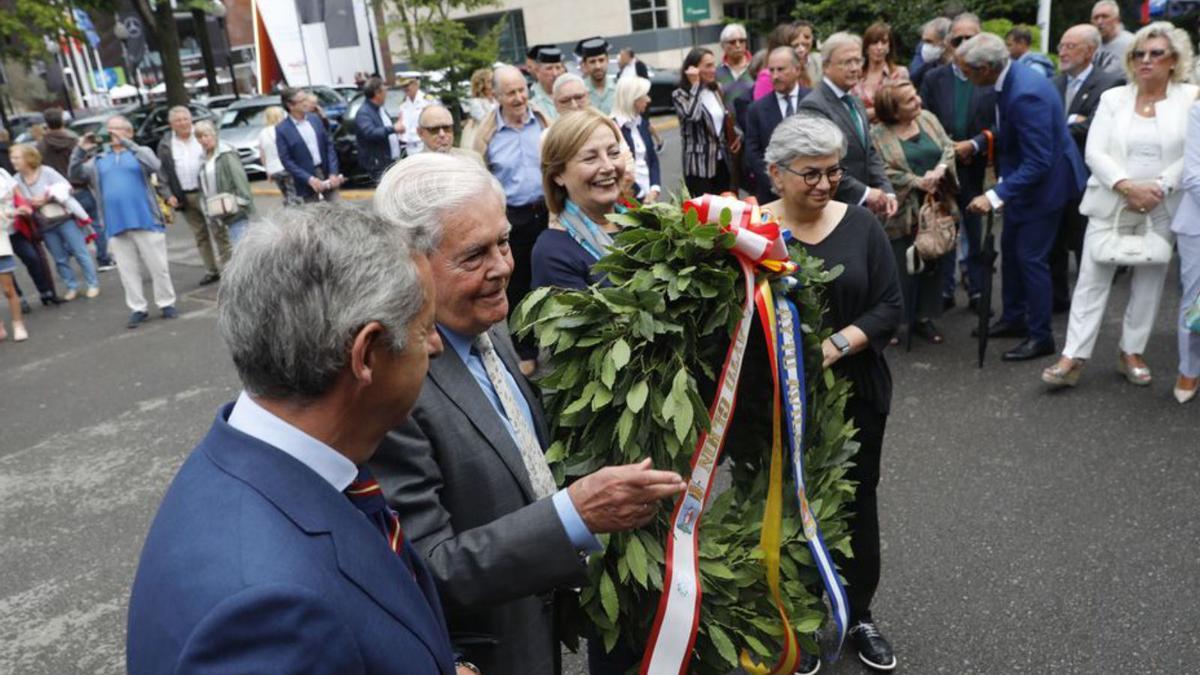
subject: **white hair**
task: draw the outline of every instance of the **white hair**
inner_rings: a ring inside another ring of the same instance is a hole
[[[500,82],[502,75],[515,73],[524,82],[524,76],[520,70],[514,66],[508,65],[501,65],[493,71],[492,85],[494,94],[498,96],[501,90]]]
[[[556,97],[560,92],[562,87],[571,82],[576,82],[586,87],[586,84],[582,77],[576,74],[567,72],[560,75],[556,78],[553,84],[551,94],[552,97]]]
[[[777,126],[771,136],[764,158],[767,164],[786,166],[798,159],[820,157],[836,154],[840,160],[844,156],[846,149],[845,136],[835,123],[822,115],[802,113],[787,118]]]
[[[719,39],[720,43],[725,43],[735,39],[746,39],[748,36],[745,27],[741,24],[732,23],[726,25],[721,31]]]
[[[1114,12],[1115,17],[1119,18],[1121,12],[1119,4],[1111,0],[1100,0],[1094,4],[1092,8],[1093,15],[1097,9],[1105,8],[1110,9]]]
[[[970,23],[976,26],[977,28],[982,29],[982,24],[980,18],[976,14],[969,12],[962,12],[954,17],[950,24],[950,29],[961,23]]]
[[[972,68],[981,68],[986,67],[995,72],[1000,72],[1008,64],[1010,57],[1003,39],[993,34],[984,32],[977,35],[963,42],[957,49],[957,55],[968,66]]]
[[[821,52],[822,60],[826,67],[832,63],[832,55],[839,49],[846,46],[854,46],[857,51],[862,52],[862,42],[861,37],[855,34],[847,32],[836,32],[825,39],[821,47]]]
[[[462,209],[473,207],[490,192],[497,196],[503,205],[505,198],[504,191],[497,179],[476,161],[448,153],[419,153],[393,164],[384,174],[375,193],[373,203],[376,212],[387,221],[411,232],[413,239],[431,249],[440,244],[443,221]]]
[[[1194,54],[1191,39],[1187,32],[1168,21],[1159,21],[1148,24],[1137,31],[1124,59],[1124,66],[1128,82],[1135,83],[1136,64],[1134,60],[1133,52],[1141,47],[1148,39],[1163,38],[1168,42],[1171,51],[1176,58],[1176,63],[1171,73],[1171,82],[1190,82]]]
[[[1093,25],[1088,22],[1083,24],[1078,24],[1069,28],[1066,32],[1076,31],[1084,42],[1094,50],[1099,49],[1102,44],[1102,37],[1098,29]]]
[[[175,105],[170,108],[168,112],[168,119],[175,116],[179,114],[186,114],[190,120],[192,116],[190,109],[183,105]]]
[[[311,400],[327,394],[349,362],[351,341],[358,330],[376,320],[386,328],[393,351],[405,349],[410,323],[424,305],[424,292],[414,255],[423,252],[405,231],[370,212],[343,202],[327,202],[295,208],[280,209],[248,229],[222,274],[218,298],[218,327],[245,389],[253,395],[292,400]]]
[[[928,30],[935,30],[940,40],[944,40],[949,32],[951,26],[951,22],[949,18],[943,16],[939,16],[932,19],[923,24],[921,30],[922,37]]]
[[[637,114],[634,103],[640,98],[650,92],[651,84],[649,80],[641,77],[626,77],[618,80],[615,92],[612,114],[618,116],[633,119]]]

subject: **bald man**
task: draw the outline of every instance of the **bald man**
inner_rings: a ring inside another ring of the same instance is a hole
[[[418,118],[418,125],[417,132],[426,152],[436,152],[462,156],[472,159],[483,166],[482,156],[470,149],[454,147],[454,123],[450,111],[440,104],[431,104],[422,110]]]

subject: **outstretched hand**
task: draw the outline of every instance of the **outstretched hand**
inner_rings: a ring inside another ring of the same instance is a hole
[[[636,464],[605,467],[574,482],[568,489],[568,495],[580,516],[591,532],[597,534],[628,530],[643,526],[654,517],[658,500],[675,497],[685,489],[686,483],[677,472],[652,469],[651,460],[647,458]]]

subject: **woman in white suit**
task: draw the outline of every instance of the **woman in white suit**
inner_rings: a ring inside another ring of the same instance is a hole
[[[1187,33],[1166,22],[1156,22],[1139,29],[1124,61],[1129,84],[1104,92],[1087,137],[1085,160],[1092,172],[1079,211],[1090,218],[1085,238],[1083,258],[1072,300],[1065,348],[1059,361],[1042,372],[1043,381],[1054,386],[1074,386],[1093,350],[1117,266],[1096,261],[1088,253],[1090,241],[1121,224],[1122,229],[1144,223],[1149,216],[1153,234],[1171,242],[1171,222],[1183,196],[1180,189],[1189,109],[1197,97],[1197,87],[1186,83],[1192,68],[1193,49]],[[1133,384],[1143,386],[1151,383],[1151,370],[1142,356],[1158,311],[1168,266],[1164,264],[1134,266],[1131,295],[1125,311],[1117,369]]]
[[[1172,229],[1176,236],[1180,259],[1182,292],[1178,321],[1179,372],[1173,393],[1180,404],[1186,403],[1195,397],[1200,383],[1200,334],[1191,332],[1185,324],[1183,316],[1187,309],[1200,293],[1200,104],[1194,104],[1190,109],[1182,185],[1183,197],[1172,223]]]

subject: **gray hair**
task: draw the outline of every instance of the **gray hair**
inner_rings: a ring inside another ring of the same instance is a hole
[[[183,105],[176,105],[171,107],[168,111],[168,119],[172,118],[171,117],[181,113],[187,114],[190,119],[192,116],[190,109]]]
[[[748,37],[745,27],[742,24],[732,23],[727,25],[721,30],[719,40],[722,44],[734,39],[747,39]]]
[[[797,159],[829,156],[836,153],[840,161],[846,151],[845,136],[835,123],[821,115],[802,113],[786,119],[777,126],[772,134],[764,156],[767,165],[787,166]]]
[[[932,19],[923,24],[921,31],[922,37],[927,31],[932,30],[936,31],[939,40],[944,40],[948,34],[951,27],[951,22],[949,18],[943,16],[939,16]]]
[[[790,54],[793,65],[798,67],[802,65],[802,62],[799,55],[796,50],[789,45],[777,47],[767,54],[764,64],[769,64],[770,57],[777,53],[786,50]]]
[[[855,34],[847,32],[836,32],[825,39],[821,47],[821,54],[823,63],[827,66],[832,63],[832,56],[834,52],[843,47],[853,45],[857,51],[862,52],[862,42],[861,37]]]
[[[1067,32],[1074,31],[1078,32],[1079,36],[1083,40],[1093,49],[1099,49],[1102,44],[1102,36],[1099,30],[1093,25],[1089,23],[1083,23],[1070,27]]]
[[[426,301],[415,256],[423,251],[411,245],[408,232],[365,210],[339,201],[278,210],[246,231],[224,271],[218,295],[218,327],[246,391],[254,395],[272,398],[310,401],[328,393],[349,361],[351,344],[357,331],[369,322],[378,321],[385,327],[394,351],[405,349],[409,325]]]
[[[963,12],[956,15],[951,21],[950,28],[961,23],[972,23],[978,28],[982,29],[982,22],[978,15],[970,12]]]
[[[966,65],[974,69],[987,67],[994,72],[1000,72],[1008,63],[1010,59],[1004,40],[995,34],[983,32],[963,42],[957,49],[957,55]]]
[[[383,176],[375,193],[373,203],[376,212],[385,220],[412,233],[412,237],[431,250],[440,244],[443,221],[457,212],[475,205],[489,191],[496,195],[504,205],[505,194],[498,180],[476,161],[456,155],[443,153],[419,153],[393,164]]]
[[[556,78],[553,84],[551,94],[552,97],[556,97],[560,92],[562,87],[571,82],[576,82],[586,87],[586,84],[582,77],[573,73],[564,73]]]
[[[1192,74],[1194,52],[1190,37],[1187,32],[1166,21],[1157,21],[1142,27],[1137,32],[1125,55],[1124,66],[1128,83],[1135,83],[1136,65],[1134,61],[1133,52],[1141,47],[1148,40],[1155,38],[1164,38],[1169,44],[1170,49],[1176,58],[1176,63],[1170,77],[1171,82],[1189,82]]]
[[[193,134],[204,134],[213,136],[215,138],[219,138],[219,133],[214,123],[209,120],[200,120],[193,125]]]
[[[493,71],[492,82],[493,90],[494,94],[498,96],[501,89],[500,83],[502,75],[514,73],[524,81],[524,75],[519,69],[514,66],[508,65],[503,65],[498,67]]]
[[[133,131],[133,126],[129,119],[123,115],[114,115],[105,122],[106,126],[111,123],[116,122],[118,127]]]
[[[1104,8],[1111,9],[1114,13],[1115,17],[1119,18],[1121,13],[1120,7],[1118,3],[1112,0],[1100,0],[1094,4],[1092,8],[1093,15],[1097,9]]]

